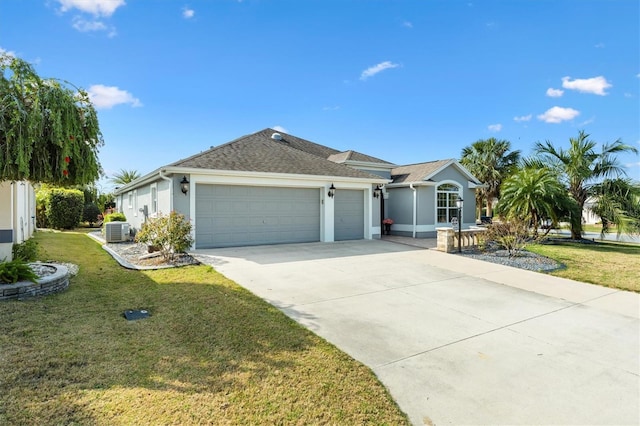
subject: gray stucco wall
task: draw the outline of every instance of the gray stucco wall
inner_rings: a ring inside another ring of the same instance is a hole
[[[190,202],[191,192],[187,193],[186,195],[182,193],[180,186],[180,182],[184,176],[190,181],[192,177],[190,175],[172,175],[173,191],[173,195],[174,201],[173,206],[173,210],[185,216],[185,218],[190,218]]]
[[[435,187],[418,187],[418,206],[417,225],[433,225],[435,222]]]
[[[387,207],[388,205],[387,216],[394,220],[395,223],[400,224],[413,224],[413,218],[412,212],[413,206],[413,191],[408,187],[406,188],[388,188],[389,197],[386,201]]]

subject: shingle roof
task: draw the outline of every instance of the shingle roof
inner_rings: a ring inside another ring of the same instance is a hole
[[[280,132],[282,140],[274,140],[270,136],[277,131],[270,129],[265,129],[256,133],[248,135],[171,164],[168,166],[222,170],[275,173],[296,174],[374,179],[381,179],[378,176],[327,160],[328,156],[338,153],[337,150],[324,146]]]
[[[335,162],[340,163],[347,161],[352,161],[374,163],[391,165],[392,163],[361,153],[352,150],[348,150],[335,154],[329,156],[328,159]]]
[[[456,161],[451,159],[441,160],[396,167],[391,170],[391,176],[394,184],[399,183],[420,182],[425,180],[425,178],[431,175],[449,163]]]

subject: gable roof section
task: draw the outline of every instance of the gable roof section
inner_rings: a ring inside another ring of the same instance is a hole
[[[348,150],[336,154],[330,155],[327,159],[334,162],[338,163],[353,162],[361,162],[381,164],[391,165],[392,163],[364,154],[352,150]]]
[[[451,165],[455,167],[472,182],[479,184],[480,182],[455,159],[447,159],[396,167],[391,170],[391,177],[393,180],[393,184],[410,183],[424,182],[429,180],[442,170]]]
[[[265,129],[256,133],[248,135],[171,164],[168,167],[178,167],[238,171],[272,173],[295,174],[373,179],[380,180],[378,176],[327,160],[326,157],[338,153],[338,151],[318,144],[270,129]],[[281,140],[275,140],[270,137],[274,133],[279,133],[283,136]]]

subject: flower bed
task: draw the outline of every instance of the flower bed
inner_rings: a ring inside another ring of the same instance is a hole
[[[33,266],[38,269],[37,273],[40,277],[37,283],[29,281],[22,281],[12,284],[4,284],[0,285],[0,301],[16,299],[22,299],[53,294],[65,290],[69,284],[69,271],[67,267],[59,264],[50,264],[38,263]]]

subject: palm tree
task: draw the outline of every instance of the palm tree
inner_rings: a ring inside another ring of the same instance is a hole
[[[124,185],[129,183],[141,177],[139,172],[135,170],[130,170],[122,169],[118,172],[114,173],[110,181],[115,184],[120,185]]]
[[[510,142],[505,140],[498,140],[494,138],[490,138],[485,140],[479,140],[475,142],[470,146],[463,148],[461,156],[461,164],[483,183],[487,186],[480,189],[477,193],[478,202],[481,206],[486,201],[486,216],[492,216],[492,205],[493,199],[498,198],[500,194],[500,187],[503,180],[512,172],[520,157],[520,150],[508,152],[512,149]]]
[[[571,196],[576,202],[581,212],[587,199],[596,194],[593,186],[598,180],[625,175],[625,171],[619,164],[614,154],[622,152],[638,152],[637,148],[625,144],[620,140],[602,146],[601,152],[596,152],[597,142],[590,140],[588,135],[584,131],[580,131],[577,138],[570,138],[570,146],[568,150],[554,147],[550,141],[536,143],[535,150],[539,157],[540,164],[550,164],[555,168]],[[581,214],[570,217],[572,239],[580,239],[582,235],[582,227]]]
[[[501,197],[497,206],[497,213],[506,216],[529,221],[536,236],[542,219],[552,219],[555,223],[564,211],[578,212],[577,206],[573,200],[568,197],[566,190],[560,182],[556,173],[549,168],[529,167],[525,165],[504,181],[501,190]]]
[[[631,180],[618,178],[619,179],[607,179],[600,183],[593,186],[593,190],[596,195],[596,202],[592,209],[602,220],[602,234],[609,232],[611,225],[615,225],[618,235],[622,233],[632,234],[636,234],[640,233],[640,184],[631,182]]]

